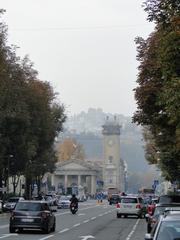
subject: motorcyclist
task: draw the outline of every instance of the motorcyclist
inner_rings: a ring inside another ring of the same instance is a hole
[[[75,204],[76,208],[78,208],[78,200],[75,194],[72,194],[72,196],[70,200],[71,204],[70,202],[70,206],[73,204]]]

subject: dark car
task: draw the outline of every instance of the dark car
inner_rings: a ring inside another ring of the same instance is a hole
[[[24,200],[24,198],[22,197],[12,197],[8,199],[8,201],[3,204],[3,210],[4,212],[11,211],[13,210],[18,202]]]
[[[15,208],[12,212],[11,214],[9,226],[9,233],[13,233],[17,230],[21,231],[24,229],[37,229],[43,231],[44,233],[48,233],[51,231],[55,231],[56,221],[55,216],[51,210],[50,209],[49,205],[44,201],[20,201],[22,202],[18,202]]]
[[[109,199],[109,203],[110,205],[115,204],[117,204],[120,200],[120,196],[117,194],[112,194],[110,198]]]
[[[180,203],[180,195],[161,195],[159,198],[159,199],[158,203],[163,204],[176,203]]]

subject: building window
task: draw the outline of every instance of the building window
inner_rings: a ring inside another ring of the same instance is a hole
[[[108,158],[110,164],[111,163],[113,162],[113,156],[109,156],[109,160]]]

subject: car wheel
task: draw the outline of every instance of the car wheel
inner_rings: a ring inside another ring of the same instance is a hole
[[[150,233],[151,231],[151,225],[149,224],[147,224],[147,233]]]
[[[48,234],[50,231],[50,229],[49,224],[46,224],[46,226],[43,230],[44,233]]]
[[[21,233],[23,232],[23,228],[19,228],[18,230],[20,234]]]
[[[14,228],[10,226],[9,229],[10,234],[11,233],[15,233],[15,228]]]
[[[117,212],[117,218],[121,218],[121,214],[118,214]]]

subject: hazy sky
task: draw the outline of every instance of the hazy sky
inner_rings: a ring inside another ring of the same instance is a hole
[[[153,24],[146,20],[147,15],[141,7],[143,0],[0,0],[0,8],[7,10],[2,19],[8,24],[9,43],[17,45],[19,48],[17,54],[22,57],[28,53],[30,59],[34,64],[35,69],[39,72],[39,79],[50,81],[55,91],[59,93],[60,101],[65,104],[68,113],[71,114],[87,111],[88,107],[98,108],[102,108],[104,112],[123,114],[130,117],[136,109],[133,90],[136,85],[137,71],[138,62],[136,60],[136,47],[134,42],[135,36],[141,36],[146,38],[153,30]]]

